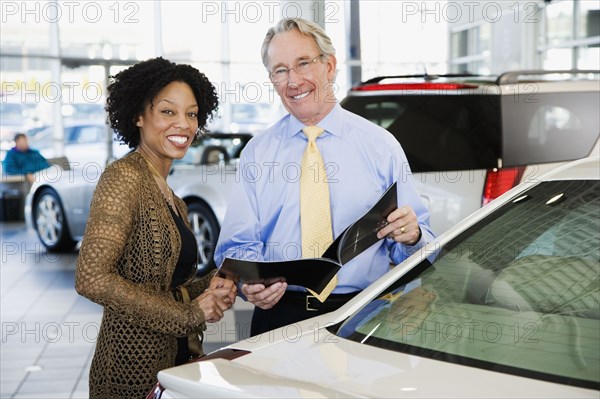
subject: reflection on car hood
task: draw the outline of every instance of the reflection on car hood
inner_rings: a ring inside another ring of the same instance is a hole
[[[185,393],[186,397],[206,397],[207,393],[212,397],[310,397],[332,398],[351,397],[355,396],[350,393],[316,385],[293,379],[258,372],[251,368],[221,359],[208,362],[198,362],[185,367],[161,372],[161,383],[174,392]]]
[[[194,363],[161,371],[158,376],[161,383],[172,394],[187,397],[318,397],[326,398],[347,397],[529,397],[597,397],[597,392],[493,372],[394,352],[349,341],[330,334],[326,329],[314,329],[318,324],[313,320],[308,323],[300,323],[266,334],[259,340],[255,337],[239,343],[234,346],[254,352],[231,361],[219,359]],[[300,337],[301,330],[307,331]],[[273,342],[279,336],[278,342]]]

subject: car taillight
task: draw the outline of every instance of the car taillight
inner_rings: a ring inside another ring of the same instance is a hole
[[[490,202],[515,186],[520,182],[526,167],[515,167],[511,168],[491,169],[487,171],[482,201],[482,206]]]
[[[478,88],[478,85],[470,84],[442,83],[396,83],[394,84],[366,84],[352,88],[353,91],[373,91],[396,90],[447,90],[470,89]]]
[[[160,383],[156,383],[156,384],[146,397],[146,399],[161,399],[163,393],[165,389],[164,388]]]

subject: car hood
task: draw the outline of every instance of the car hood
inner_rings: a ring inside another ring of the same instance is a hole
[[[539,183],[531,181],[512,189],[462,221],[453,229],[443,234],[376,281],[339,309],[331,313],[289,325],[226,347],[226,348],[249,352],[230,361],[213,353],[211,359],[159,371],[158,380],[172,397],[319,397],[324,398],[347,397],[397,397],[456,398],[481,397],[497,398],[516,397],[549,398],[598,397],[598,391],[539,380],[387,350],[341,338],[331,333],[325,326],[335,326],[347,319],[394,281],[470,225],[472,221],[492,212],[525,188]],[[547,180],[571,177],[597,176],[599,157],[574,162],[556,169],[539,180]],[[229,331],[226,326],[217,324],[212,330]]]
[[[259,337],[253,337],[228,347],[251,352],[231,360],[220,358],[192,363],[161,371],[158,376],[161,383],[173,397],[298,397],[325,398],[348,397],[440,397],[489,397],[494,398],[517,397],[555,398],[562,397],[597,397],[598,392],[521,377],[399,353],[354,342],[335,336],[325,329],[316,326],[332,323],[331,319],[320,317],[267,333]]]

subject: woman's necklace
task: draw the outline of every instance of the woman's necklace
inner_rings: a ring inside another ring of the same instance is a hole
[[[168,185],[165,179],[158,171],[145,155],[140,151],[137,152],[142,156],[149,166],[153,174],[159,178],[164,184],[165,188],[164,190],[159,186],[165,197],[174,211],[175,208],[172,190]]]

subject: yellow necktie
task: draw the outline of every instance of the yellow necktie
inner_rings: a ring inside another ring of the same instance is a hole
[[[321,256],[333,241],[331,218],[329,188],[323,159],[316,144],[316,138],[325,131],[317,126],[308,126],[302,130],[309,140],[302,158],[301,167],[300,190],[300,216],[302,240],[302,258],[315,258]],[[337,284],[337,274],[328,284],[321,293],[317,293],[308,289],[319,301],[324,302]]]

